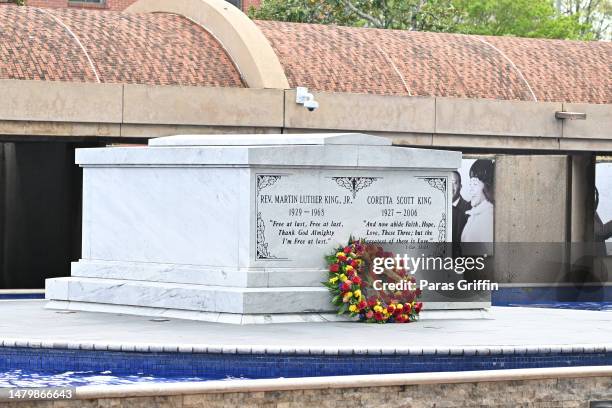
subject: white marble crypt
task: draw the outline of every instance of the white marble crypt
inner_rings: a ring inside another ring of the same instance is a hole
[[[152,139],[147,147],[117,147],[77,149],[76,161],[83,169],[83,202],[82,259],[72,265],[72,277],[47,279],[46,292],[49,308],[97,311],[239,323],[275,322],[334,319],[328,290],[319,283],[327,277],[323,256],[336,245],[345,243],[350,234],[375,240],[450,241],[450,172],[460,166],[460,152],[394,147],[388,138],[357,134],[306,134],[302,135],[201,135],[175,136]],[[439,302],[426,305],[429,309],[444,308],[478,309],[489,304],[480,300],[472,303]],[[378,224],[404,220],[406,227],[394,235]]]

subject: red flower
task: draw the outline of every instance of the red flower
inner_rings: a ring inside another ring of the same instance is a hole
[[[363,300],[359,302],[357,306],[359,309],[363,309],[367,307],[367,302],[364,300]]]
[[[360,285],[362,283],[362,279],[358,276],[356,276],[352,279],[354,284]]]
[[[347,254],[351,253],[352,249],[350,246],[348,246],[344,248],[344,253]]]
[[[346,255],[342,254],[341,254],[337,255],[338,262],[339,261],[345,261],[347,259]]]
[[[357,268],[359,264],[358,263],[356,260],[352,259],[350,263],[350,264],[353,268]]]
[[[370,312],[369,310],[366,314],[366,318],[368,319],[371,319],[373,317],[374,313],[374,312],[370,310]]]
[[[368,299],[368,306],[372,307],[376,305],[377,303],[377,302],[376,298],[372,298]]]
[[[384,318],[382,314],[383,313],[377,312],[376,313],[375,311],[374,316],[377,321],[382,321]]]
[[[423,305],[422,302],[418,302],[415,306],[415,311],[418,313],[420,313],[421,310]]]
[[[329,270],[332,272],[338,272],[339,270],[339,265],[336,263],[330,265]]]
[[[346,280],[342,285],[342,291],[347,291],[351,288],[352,282],[350,280]]]
[[[394,313],[396,309],[394,304],[391,304],[387,306],[387,309],[390,314],[393,314]]]
[[[404,309],[406,313],[409,313],[411,311],[412,307],[410,303],[406,303],[404,306]]]

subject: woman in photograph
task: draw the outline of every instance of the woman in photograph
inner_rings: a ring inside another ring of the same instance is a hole
[[[467,220],[461,236],[461,242],[493,242],[494,214],[493,182],[494,178],[494,166],[491,160],[478,159],[472,164],[469,174],[470,178],[468,186],[468,195],[472,209],[466,211]]]
[[[612,237],[612,220],[605,223],[602,220],[598,212],[597,211],[599,203],[599,193],[597,188],[595,188],[595,198],[594,205],[595,211],[594,228],[595,242],[604,242]]]

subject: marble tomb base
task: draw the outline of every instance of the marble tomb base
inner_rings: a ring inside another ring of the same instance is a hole
[[[82,259],[72,265],[71,277],[46,280],[47,308],[95,311],[240,323],[338,320],[327,289],[320,283],[328,277],[323,257],[338,245],[345,243],[350,235],[383,241],[400,239],[388,231],[388,223],[418,221],[419,226],[402,228],[403,240],[443,242],[450,240],[450,173],[460,165],[460,152],[394,147],[387,138],[358,134],[310,134],[306,135],[213,135],[175,136],[152,139],[147,147],[114,147],[77,150],[76,161],[83,169],[83,228]],[[481,316],[490,304],[489,297],[475,297],[472,301],[434,300],[423,297],[427,310],[463,310]],[[414,197],[428,198],[419,205]]]

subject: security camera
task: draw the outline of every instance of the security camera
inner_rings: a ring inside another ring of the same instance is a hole
[[[315,110],[319,107],[319,103],[313,100],[309,100],[304,103],[304,107],[305,107],[311,112]]]
[[[308,89],[305,87],[296,87],[296,103],[301,104],[305,107],[311,112],[315,110],[319,107],[319,103],[314,100],[314,95],[308,92]]]

